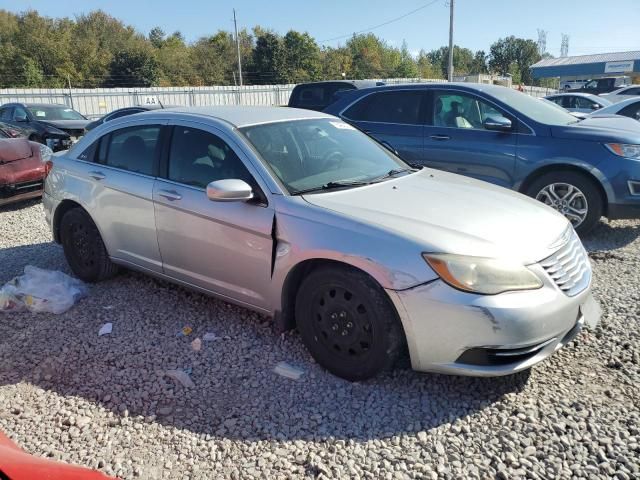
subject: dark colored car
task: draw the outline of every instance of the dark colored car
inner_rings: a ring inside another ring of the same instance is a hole
[[[563,213],[580,233],[590,230],[603,215],[611,219],[640,217],[640,123],[630,118],[609,116],[605,118],[589,117],[581,121],[556,106],[505,87],[477,84],[436,83],[379,87],[348,92],[324,111],[339,116],[398,153],[405,161],[473,177],[519,191],[539,200]]]
[[[86,126],[89,122],[85,117],[76,111],[64,105],[52,104],[8,103],[0,106],[0,121],[10,125],[26,130],[29,139],[46,145],[54,151],[64,150],[69,148],[79,138],[84,135]]]
[[[288,107],[309,109],[310,110],[321,111],[335,101],[341,92],[384,85],[383,82],[360,80],[335,80],[331,81],[324,81],[299,84],[293,90],[289,98]]]
[[[37,479],[48,480],[107,480],[111,478],[97,471],[65,464],[58,462],[32,456],[23,451],[5,435],[0,431],[0,479],[5,480],[33,480]]]
[[[96,127],[114,119],[142,112],[166,108],[170,108],[170,106],[164,106],[160,104],[153,104],[149,105],[145,105],[121,108],[113,111],[96,120],[93,121],[86,125],[85,129],[88,131],[94,129]]]
[[[594,79],[589,81],[579,88],[566,90],[569,93],[589,93],[598,95],[599,94],[611,92],[627,85],[630,83],[629,77],[603,77],[605,78]]]
[[[0,205],[11,203],[32,198],[42,197],[43,181],[48,169],[51,165],[50,163],[52,152],[47,146],[31,141],[25,138],[0,138]]]

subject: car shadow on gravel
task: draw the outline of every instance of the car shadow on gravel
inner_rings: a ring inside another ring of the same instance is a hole
[[[586,249],[590,252],[606,252],[619,249],[633,243],[640,235],[640,222],[634,221],[601,221],[592,231],[582,237],[581,239]]]
[[[0,213],[17,211],[28,208],[41,203],[41,198],[34,198],[36,199],[31,199],[3,205],[0,206]]]
[[[48,242],[5,248],[0,248],[0,287],[6,282],[17,276],[22,274],[26,265],[34,265],[41,268],[61,270],[66,273],[70,272],[63,255],[62,247],[54,242]]]
[[[506,377],[482,379],[417,373],[410,370],[407,359],[395,369],[367,382],[351,383],[332,376],[313,362],[295,331],[282,334],[277,331],[270,320],[247,310],[135,273],[126,272],[111,280],[90,287],[90,295],[67,312],[57,315],[23,312],[0,316],[0,386],[25,382],[65,398],[80,398],[107,411],[108,421],[100,408],[90,408],[98,421],[114,427],[127,416],[212,437],[257,441],[352,439],[374,439],[431,429],[471,415],[526,387],[529,376],[528,372]],[[50,257],[50,268],[65,269],[64,260],[57,246],[41,244],[0,250],[0,259]],[[302,369],[305,374],[298,380],[281,377],[272,370],[278,361],[285,361]],[[165,375],[170,368],[187,370],[195,385],[187,389]],[[206,332],[215,332],[219,340],[204,342],[201,351],[195,352],[190,345],[193,339],[203,337]],[[97,332],[104,322],[113,322],[113,334],[98,338]],[[47,413],[65,428],[65,414],[63,410],[53,409]],[[178,333],[185,324],[193,327],[193,333],[185,337]]]

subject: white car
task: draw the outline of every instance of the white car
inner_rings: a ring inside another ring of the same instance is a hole
[[[631,97],[629,99],[619,102],[597,111],[589,115],[590,116],[620,115],[629,117],[640,121],[640,97]]]
[[[617,103],[634,97],[640,96],[640,85],[631,85],[613,91],[605,94],[601,94],[600,97],[605,98],[613,103]]]
[[[586,93],[563,93],[546,96],[544,98],[566,109],[571,113],[591,113],[613,104],[608,100],[600,96]]]

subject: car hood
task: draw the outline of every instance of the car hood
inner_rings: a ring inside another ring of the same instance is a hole
[[[67,130],[71,129],[73,130],[84,129],[89,122],[89,120],[48,120],[46,121],[40,121],[43,123],[54,127],[63,130]]]
[[[424,169],[419,172],[396,179],[367,186],[332,192],[305,195],[304,199],[311,204],[328,209],[404,237],[421,244],[426,252],[449,253],[474,256],[515,259],[526,264],[537,262],[551,255],[569,224],[563,216],[550,208],[534,200],[509,190],[462,176],[428,169]]]
[[[33,155],[30,143],[27,139],[21,138],[17,138],[13,139],[4,139],[0,140],[0,164],[3,164],[31,157]]]
[[[640,144],[640,124],[637,120],[626,117],[615,115],[596,115],[590,116],[579,122],[574,124],[563,126],[552,126],[551,129],[552,136],[565,139],[576,139],[586,141],[602,142],[604,141],[625,143]]]

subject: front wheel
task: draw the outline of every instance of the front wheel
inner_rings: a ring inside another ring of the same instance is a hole
[[[400,321],[394,308],[384,291],[372,278],[362,272],[345,267],[330,266],[312,271],[304,280],[297,294],[295,314],[298,329],[307,348],[319,364],[335,375],[351,381],[369,379],[394,364],[402,349],[405,339]]]
[[[593,229],[602,215],[603,207],[603,199],[601,194],[594,182],[582,174],[575,172],[550,172],[536,179],[526,190],[526,194],[553,208],[563,214],[572,224],[577,233],[581,235],[586,233]]]
[[[96,282],[109,278],[117,273],[117,266],[111,262],[97,227],[89,215],[82,208],[73,208],[65,213],[60,223],[60,235],[66,259],[74,274],[83,281],[90,282]]]

